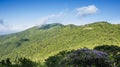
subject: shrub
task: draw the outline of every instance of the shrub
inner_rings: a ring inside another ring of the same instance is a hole
[[[111,45],[100,45],[102,46],[97,46],[93,48],[100,51],[103,51],[107,53],[108,53],[109,57],[111,58],[113,63],[112,62],[113,66],[115,66],[120,67],[120,53],[119,55],[120,51],[120,47],[119,46]]]
[[[47,59],[46,60],[46,65],[49,67],[111,67],[111,63],[108,57],[108,54],[107,53],[95,50],[91,50],[86,48],[82,49],[80,49],[73,51],[68,51],[70,52],[64,51],[66,52],[61,52],[58,54],[54,56],[52,56]],[[61,54],[62,53],[64,54]]]

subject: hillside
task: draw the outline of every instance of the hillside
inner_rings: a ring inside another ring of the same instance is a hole
[[[88,24],[81,26],[77,26],[72,24],[68,25],[64,25],[56,23],[52,24],[47,24],[39,27],[39,26],[34,27],[24,31],[17,33],[5,35],[1,35],[0,38],[0,60],[7,58],[7,57],[12,58],[13,61],[16,57],[25,57],[30,59],[34,61],[44,61],[44,59],[49,57],[50,56],[55,54],[63,50],[69,50],[76,49],[84,47],[93,48],[94,46],[103,45],[116,45],[120,46],[120,24],[111,24],[107,22],[96,22],[94,23]]]

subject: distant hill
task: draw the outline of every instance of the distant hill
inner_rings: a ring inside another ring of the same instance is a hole
[[[76,49],[84,47],[93,48],[94,46],[103,45],[116,45],[120,46],[120,24],[113,24],[106,22],[96,22],[94,23],[88,24],[80,26],[78,26],[71,24],[67,25],[63,25],[58,23],[48,24],[40,26],[36,26],[27,30],[17,33],[5,35],[1,35],[0,38],[0,60],[7,58],[7,57],[12,58],[13,61],[16,57],[25,57],[30,59],[34,61],[44,61],[44,59],[49,57],[50,56],[55,54],[63,50],[69,50]]]

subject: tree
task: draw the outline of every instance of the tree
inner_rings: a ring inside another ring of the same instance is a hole
[[[49,67],[59,67],[60,60],[61,61],[66,55],[67,53],[68,55],[69,51],[64,51],[60,52],[57,54],[53,56],[51,56],[44,61],[46,61],[45,64]]]
[[[7,67],[32,67],[37,66],[37,63],[33,62],[29,59],[23,58],[19,58],[18,61],[14,62],[16,64],[11,64],[13,63],[9,60],[11,59],[9,58],[6,59],[1,61],[1,62],[0,66]],[[17,62],[18,63],[16,63],[16,62]]]
[[[85,49],[80,49],[72,51],[67,52],[67,51],[65,52],[67,53],[59,54],[63,52],[61,52],[58,54],[54,56],[50,57],[46,60],[46,65],[49,67],[111,67],[111,64],[109,59],[107,53],[101,52],[101,51],[86,49],[88,48],[83,48]]]
[[[19,58],[20,66],[21,67],[32,67],[36,65],[37,64],[29,59],[23,58]]]
[[[116,55],[114,59],[115,59],[116,65],[118,67],[120,67],[120,54]]]
[[[107,53],[108,53],[109,57],[111,57],[112,61],[113,61],[113,65],[119,67],[120,67],[120,53],[119,55],[120,51],[120,47],[119,46],[111,45],[100,45],[102,46],[97,46],[93,48],[96,50],[103,51]]]
[[[103,45],[101,46],[97,46],[93,48],[96,50],[103,51],[109,54],[114,56],[120,52],[120,47],[119,46],[111,45]]]
[[[5,59],[7,60],[2,60],[1,63],[0,61],[1,65],[8,67],[12,67],[11,66],[10,58]]]
[[[85,49],[79,49],[67,55],[67,57],[65,57],[63,61],[61,63],[62,66],[65,67],[111,67],[110,61],[108,57],[107,53],[101,52],[101,51],[86,49],[88,48],[83,48]]]

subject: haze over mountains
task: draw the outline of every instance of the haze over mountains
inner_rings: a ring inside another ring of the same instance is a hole
[[[65,25],[58,23],[49,24],[43,25],[40,27],[36,26],[21,32],[15,33],[14,34],[2,35],[0,37],[0,60],[7,58],[7,57],[12,58],[13,61],[16,57],[25,57],[30,59],[33,61],[37,61],[35,62],[42,61],[42,63],[45,59],[52,55],[54,55],[59,52],[65,50],[69,50],[81,48],[85,47],[92,48],[95,46],[102,45],[115,45],[120,46],[120,24],[113,24],[106,22],[102,21],[104,22],[95,22],[93,23],[80,26],[78,26],[71,24]]]

